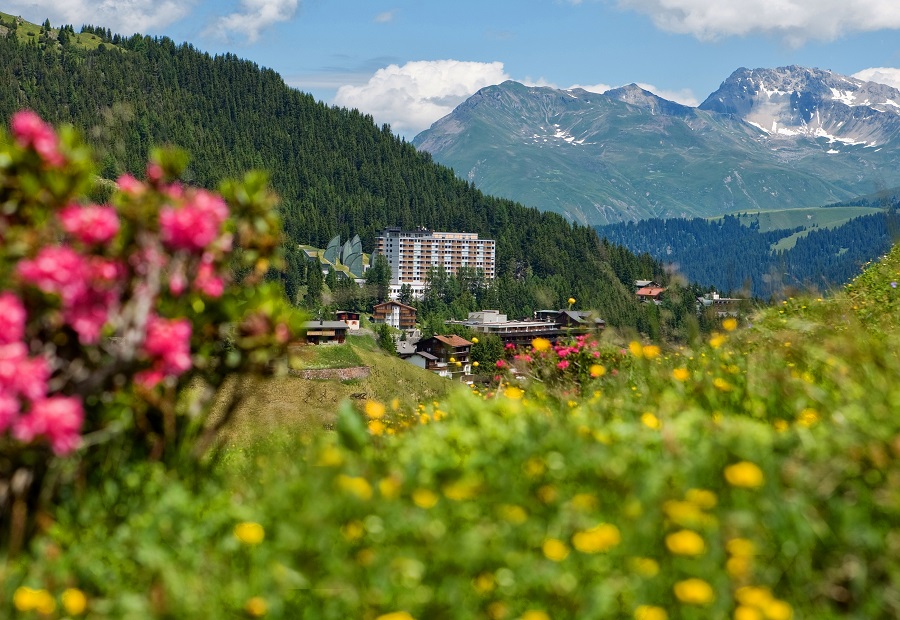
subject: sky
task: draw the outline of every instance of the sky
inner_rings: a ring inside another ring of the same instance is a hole
[[[900,0],[455,0],[451,2],[411,0],[0,0],[0,9],[37,23],[101,25],[119,33],[167,36],[213,54],[229,52],[279,72],[286,83],[330,104],[359,109],[409,140],[481,88],[511,79],[530,85],[564,88],[580,87],[597,92],[635,82],[662,97],[697,106],[737,68],[771,68],[793,64],[830,70],[900,87]]]

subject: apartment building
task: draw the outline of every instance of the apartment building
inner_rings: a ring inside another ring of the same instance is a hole
[[[399,296],[400,287],[408,283],[416,297],[422,294],[429,269],[441,264],[449,274],[456,274],[459,268],[468,267],[482,271],[487,280],[495,277],[495,240],[479,239],[477,233],[455,232],[440,232],[423,229],[407,231],[397,227],[383,229],[376,239],[375,253],[384,254],[391,267],[391,298]]]

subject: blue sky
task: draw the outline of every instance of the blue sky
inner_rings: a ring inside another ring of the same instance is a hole
[[[279,72],[287,83],[330,103],[358,108],[410,139],[483,86],[509,79],[561,88],[579,86],[596,91],[635,82],[665,97],[696,106],[738,67],[773,67],[794,64],[854,74],[900,87],[900,0],[456,0],[452,3],[417,0],[40,0],[2,0],[0,10],[37,22],[105,25],[116,32],[165,35],[214,54],[229,51]]]

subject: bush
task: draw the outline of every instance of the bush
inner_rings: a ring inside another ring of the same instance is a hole
[[[59,483],[99,482],[124,462],[201,456],[214,441],[216,431],[225,420],[208,426],[203,412],[225,374],[265,369],[270,361],[281,354],[297,325],[277,287],[262,282],[280,241],[279,226],[264,174],[251,173],[241,182],[223,183],[222,195],[182,185],[177,179],[188,162],[180,151],[158,151],[148,165],[144,183],[128,175],[119,178],[110,204],[92,204],[84,198],[94,184],[92,155],[69,127],[58,134],[31,111],[23,111],[12,117],[12,136],[0,135],[0,407],[0,542],[15,552],[31,533],[37,511],[47,506]]]

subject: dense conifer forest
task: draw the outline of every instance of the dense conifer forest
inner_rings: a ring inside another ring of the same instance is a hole
[[[101,153],[101,176],[111,179],[126,171],[140,175],[151,147],[170,143],[187,149],[191,157],[188,180],[202,186],[215,186],[222,178],[239,176],[252,167],[268,170],[282,202],[288,264],[284,282],[292,299],[307,280],[307,264],[295,245],[301,243],[322,247],[335,233],[347,238],[359,233],[365,249],[373,248],[376,231],[389,225],[475,232],[497,240],[498,287],[511,315],[526,314],[537,308],[560,307],[573,295],[581,307],[597,309],[611,324],[640,326],[642,313],[632,297],[631,277],[663,278],[659,263],[601,242],[592,228],[569,224],[561,217],[484,195],[383,126],[357,111],[331,107],[285,85],[279,74],[231,54],[213,56],[166,38],[116,35],[105,29],[86,26],[81,29],[102,40],[94,50],[72,45],[72,29],[49,30],[23,43],[11,32],[0,40],[0,73],[5,86],[0,93],[0,112],[6,119],[17,109],[30,107],[52,123],[73,123]]]
[[[598,233],[612,244],[620,244],[635,252],[647,253],[671,265],[691,281],[715,287],[720,291],[744,291],[764,300],[781,294],[785,289],[810,288],[825,292],[844,283],[857,274],[863,265],[887,252],[900,231],[900,224],[896,211],[898,204],[896,200],[885,212],[857,217],[836,228],[814,228],[806,235],[798,238],[794,247],[787,250],[772,249],[779,240],[803,229],[760,231],[756,224],[744,225],[738,216],[726,216],[720,220],[692,219],[654,219],[598,227]],[[855,206],[875,206],[861,199]]]

